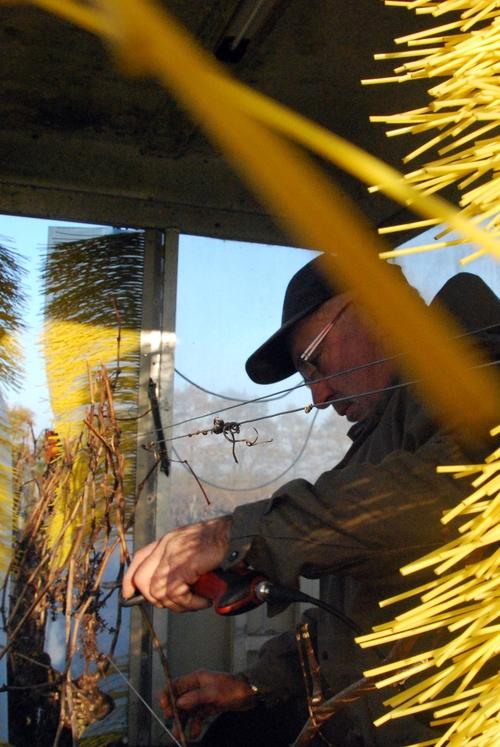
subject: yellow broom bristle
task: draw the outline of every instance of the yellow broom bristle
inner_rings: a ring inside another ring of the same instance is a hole
[[[375,254],[386,249],[376,240],[357,212],[306,156],[289,141],[297,141],[367,181],[379,183],[387,194],[429,218],[445,221],[454,230],[460,231],[483,250],[500,256],[500,245],[481,227],[461,217],[459,211],[432,195],[425,196],[402,179],[395,171],[333,134],[231,79],[227,73],[199,48],[161,5],[149,0],[97,0],[92,6],[77,0],[32,0],[34,4],[57,13],[74,22],[95,26],[111,46],[126,72],[153,75],[174,93],[180,102],[198,121],[272,212],[277,215],[299,243],[314,246],[324,251],[325,274],[355,292],[371,318],[384,333],[392,349],[405,352],[409,370],[430,406],[437,408],[437,415],[451,423],[462,418],[468,430],[478,432],[491,424],[491,413],[500,410],[499,395],[491,373],[484,367],[479,370],[464,341],[450,340],[454,333],[444,319],[439,320],[433,312],[416,308],[408,294],[384,272],[383,263],[376,261]],[[378,303],[381,293],[388,299],[385,305]],[[452,389],[446,382],[450,380],[456,383]],[[421,319],[423,314],[434,318]]]
[[[376,59],[401,59],[404,63],[394,69],[395,77],[362,81],[368,83],[391,81],[402,82],[419,78],[445,79],[427,91],[432,96],[427,106],[411,112],[370,117],[372,121],[406,125],[386,133],[390,136],[427,132],[433,133],[429,139],[405,157],[404,162],[408,163],[431,150],[436,150],[441,157],[406,177],[412,185],[426,193],[454,185],[458,191],[462,213],[471,219],[479,221],[490,218],[486,228],[496,238],[500,233],[500,140],[491,136],[500,124],[500,86],[498,72],[498,50],[500,46],[500,9],[498,3],[491,0],[473,0],[433,2],[407,2],[395,3],[386,1],[387,5],[398,5],[435,18],[452,12],[460,16],[455,20],[397,39],[397,44],[405,44],[408,48],[402,51],[376,55]],[[429,247],[417,246],[410,250],[386,252],[384,258],[395,257],[414,252],[428,251]],[[437,243],[435,249],[465,242],[460,238]],[[476,252],[461,260],[465,265],[485,252]],[[430,177],[442,173],[441,180],[432,182]],[[404,224],[393,229],[407,230],[412,224]],[[423,49],[416,48],[414,44],[425,44]],[[469,190],[476,181],[482,182]]]
[[[495,449],[496,461],[489,455],[483,465],[458,465],[457,474],[483,472],[474,482],[483,485],[442,518],[447,524],[452,518],[474,516],[459,527],[457,539],[403,569],[407,574],[432,565],[439,577],[422,586],[386,601],[382,606],[415,596],[420,597],[420,604],[377,628],[374,632],[356,639],[362,647],[393,641],[430,630],[448,629],[450,640],[439,648],[377,668],[364,674],[377,677],[379,688],[429,670],[434,670],[425,679],[385,702],[393,709],[378,720],[377,724],[429,710],[435,711],[433,725],[448,726],[443,735],[435,740],[435,745],[473,745],[479,747],[492,747],[500,742],[500,675],[488,676],[483,674],[485,666],[500,654],[500,551],[500,482],[495,474],[500,468],[499,453]],[[474,514],[475,505],[482,498],[482,512]],[[453,467],[442,467],[440,471],[451,471]],[[480,549],[479,559],[471,553]],[[499,428],[494,428],[491,435],[498,435]]]
[[[411,160],[432,147],[441,146],[431,171],[419,167],[405,183],[394,171],[305,119],[234,82],[204,54],[158,4],[144,0],[96,0],[92,5],[76,0],[32,0],[35,4],[103,35],[128,73],[152,74],[173,91],[259,195],[300,242],[323,249],[327,258],[326,273],[333,272],[332,252],[337,252],[336,269],[342,283],[351,286],[388,336],[400,345],[430,381],[440,382],[439,395],[427,393],[431,400],[455,396],[445,409],[451,419],[468,404],[466,423],[470,425],[483,412],[483,426],[498,409],[497,382],[477,383],[474,372],[465,371],[466,351],[452,352],[444,333],[439,337],[439,321],[423,324],[419,313],[373,261],[373,249],[384,251],[384,246],[372,240],[354,210],[290,141],[303,144],[416,210],[426,220],[443,222],[479,245],[477,254],[488,251],[500,257],[498,238],[498,166],[500,151],[494,137],[498,91],[496,51],[500,32],[500,10],[489,0],[391,2],[437,18],[449,11],[461,13],[461,18],[397,40],[416,52],[414,62],[405,55],[392,80],[435,79],[432,104],[391,123],[408,132],[429,132],[430,142],[408,156]],[[498,556],[487,552],[498,544],[499,502],[495,497],[490,458],[484,480],[474,494],[474,499],[462,503],[457,513],[467,518],[456,540],[404,570],[407,574],[417,568],[435,566],[439,577],[423,588],[425,607],[402,616],[360,640],[361,645],[413,636],[414,632],[447,628],[458,633],[445,646],[427,653],[421,663],[410,658],[399,663],[402,669],[425,671],[430,660],[435,673],[387,702],[395,708],[384,720],[435,708],[435,718],[450,724],[443,736],[422,744],[490,746],[499,738],[500,683],[497,677],[480,679],[484,663],[498,650]],[[455,182],[464,188],[462,215],[431,193]],[[476,472],[479,465],[461,465],[459,475]],[[483,551],[482,559],[472,561],[468,555],[478,547]],[[486,213],[490,220],[486,231],[477,224]],[[380,294],[388,303],[380,305]]]

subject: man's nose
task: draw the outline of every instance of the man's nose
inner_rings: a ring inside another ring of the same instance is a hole
[[[324,404],[328,402],[333,398],[333,393],[327,381],[321,381],[309,384],[309,386],[312,396],[314,404],[320,407],[323,406],[325,407],[329,405]]]

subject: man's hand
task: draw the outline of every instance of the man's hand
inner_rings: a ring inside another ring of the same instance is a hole
[[[201,575],[220,566],[227,552],[232,516],[224,516],[173,530],[162,538],[142,548],[135,554],[123,580],[122,591],[124,598],[128,598],[138,591],[150,602],[158,607],[166,607],[175,612],[183,612],[203,609],[210,606],[209,601],[193,593],[191,588]]]
[[[191,740],[198,738],[207,722],[211,722],[216,715],[226,711],[248,710],[255,706],[255,696],[248,683],[243,676],[202,670],[179,677],[173,683],[173,690],[177,708],[188,715],[188,719],[186,723],[186,732]],[[160,702],[167,718],[172,716],[172,709],[167,695],[163,694]]]

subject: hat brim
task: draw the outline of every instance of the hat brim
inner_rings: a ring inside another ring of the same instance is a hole
[[[245,365],[248,376],[257,384],[269,384],[278,382],[292,375],[296,370],[289,349],[289,334],[297,323],[322,305],[326,299],[322,299],[303,309],[288,320],[249,357]]]

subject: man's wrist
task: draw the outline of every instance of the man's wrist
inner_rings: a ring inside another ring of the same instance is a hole
[[[250,675],[246,673],[240,673],[239,675],[245,682],[248,686],[252,692],[252,697],[254,706],[263,705],[267,705],[266,699],[265,695],[259,686],[255,683]]]

